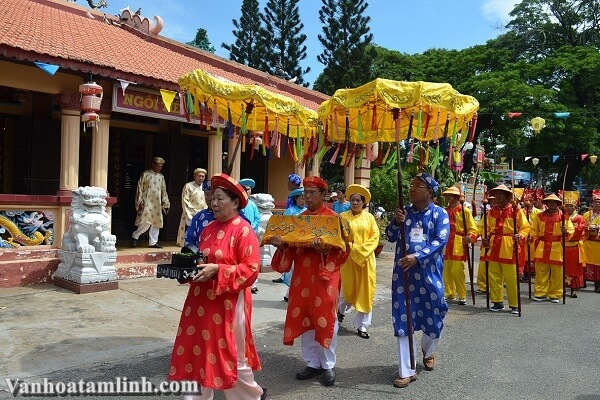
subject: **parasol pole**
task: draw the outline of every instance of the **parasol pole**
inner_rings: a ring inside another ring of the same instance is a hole
[[[567,163],[564,174],[563,178],[562,193],[561,220],[562,252],[562,274],[563,304],[566,304],[566,292],[565,288],[566,270],[566,244],[565,223],[565,215],[564,198],[566,182],[566,177],[568,169],[569,164]]]
[[[469,276],[470,278],[470,285],[473,305],[475,305],[475,298],[474,281],[473,276],[474,274],[472,261],[470,257],[469,244],[465,243],[464,242],[463,247],[467,260]],[[460,203],[461,203],[461,207],[463,222],[464,236],[467,237],[467,230],[466,215],[464,207],[464,199],[462,199]]]
[[[486,240],[487,244],[484,248],[485,271],[486,293],[486,306],[489,310],[490,304],[489,278],[489,263],[487,255],[488,255],[489,244],[488,240],[489,240],[488,232],[487,217],[487,208],[488,200],[484,195],[484,199],[482,201],[482,209],[484,225],[484,240]]]
[[[518,316],[521,317],[521,307],[520,286],[519,273],[518,275],[519,257],[518,240],[513,237],[514,243],[515,262],[516,274],[516,284],[518,299]],[[512,202],[513,212],[513,232],[516,237],[517,234],[517,217],[519,209],[518,208],[517,202],[514,196],[514,159],[511,159],[512,190],[513,196]]]
[[[411,306],[411,301],[409,291],[409,276],[408,271],[403,271],[403,282],[407,315],[407,332],[409,344],[410,363],[411,369],[415,370],[416,368],[414,349],[414,333]],[[404,211],[403,196],[403,184],[401,158],[401,151],[399,137],[396,137],[397,143],[397,162],[398,170],[397,175],[398,197],[398,206],[400,210]],[[401,226],[400,233],[400,238],[401,258],[406,257],[406,237],[405,226]],[[396,108],[392,110],[392,112],[397,124],[399,124],[400,110]],[[407,143],[410,138],[414,112],[410,119],[407,139]]]

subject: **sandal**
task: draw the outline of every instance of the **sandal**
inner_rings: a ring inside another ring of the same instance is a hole
[[[365,339],[369,339],[369,334],[365,331],[358,330],[358,334],[361,338]]]

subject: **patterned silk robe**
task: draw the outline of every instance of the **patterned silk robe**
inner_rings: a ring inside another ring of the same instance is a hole
[[[340,281],[340,269],[348,257],[349,251],[348,247],[345,252],[333,246],[326,255],[309,247],[289,247],[284,250],[276,250],[272,260],[272,270],[283,273],[289,271],[293,264],[294,269],[291,281],[288,307],[284,329],[283,343],[287,345],[293,345],[295,338],[310,330],[315,330],[315,340],[325,348],[330,347],[337,315]],[[324,205],[313,212],[306,210],[300,215],[338,215]]]
[[[163,228],[163,214],[162,210],[170,208],[170,204],[166,188],[166,183],[163,175],[150,169],[143,172],[138,181],[135,204],[136,210],[139,210],[139,205],[143,202],[144,206],[143,210],[137,214],[135,225],[138,226],[146,223],[159,228]]]
[[[237,354],[234,324],[235,311],[238,299],[243,299],[245,311],[245,328],[246,356],[250,367],[255,370],[260,370],[260,363],[253,338],[251,326],[252,296],[249,289],[259,272],[259,247],[258,240],[249,223],[238,215],[223,223],[216,220],[210,223],[201,231],[200,249],[208,259],[208,263],[218,263],[219,269],[215,279],[204,282],[192,282],[183,309],[172,353],[169,380],[181,381],[185,380],[196,381],[203,386],[221,390],[234,387],[237,380]]]
[[[395,336],[408,336],[407,313],[404,289],[404,274],[400,262],[402,255],[400,244],[400,229],[404,229],[406,234],[406,255],[414,255],[417,259],[417,264],[408,270],[408,282],[411,304],[413,331],[420,331],[434,339],[440,337],[443,326],[443,320],[448,310],[448,306],[444,298],[443,274],[443,253],[450,231],[449,219],[446,210],[432,203],[421,212],[409,205],[405,209],[407,213],[404,224],[399,226],[393,218],[386,230],[386,234],[390,242],[397,242],[392,281],[392,317]],[[422,229],[422,235],[416,235],[410,234]]]
[[[198,185],[194,180],[185,184],[181,194],[182,208],[182,213],[179,226],[177,240],[177,244],[182,247],[185,243],[185,236],[187,227],[191,224],[192,219],[198,212],[207,208],[204,191],[202,189],[202,185]]]

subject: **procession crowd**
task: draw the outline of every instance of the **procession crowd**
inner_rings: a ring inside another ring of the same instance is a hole
[[[337,330],[350,310],[355,309],[353,324],[359,337],[368,340],[376,287],[375,250],[381,239],[376,219],[367,209],[372,197],[368,188],[355,184],[337,189],[337,201],[328,206],[329,184],[321,178],[289,174],[287,207],[282,216],[270,219],[260,244],[258,232],[259,213],[249,196],[256,183],[251,179],[236,180],[221,172],[206,180],[206,170],[199,168],[194,171],[194,181],[185,185],[182,195],[183,211],[177,244],[197,247],[202,255],[198,272],[191,278],[173,348],[169,377],[173,381],[197,381],[202,393],[186,395],[187,400],[212,399],[215,390],[222,390],[227,399],[266,399],[267,391],[255,382],[253,372],[261,366],[251,327],[252,299],[260,266],[260,245],[271,245],[276,249],[271,262],[272,269],[283,274],[279,280],[289,286],[285,299],[288,303],[282,343],[291,346],[298,337],[306,367],[295,374],[297,380],[319,377],[324,386],[335,385]],[[502,184],[490,190],[482,205],[480,219],[476,221],[459,188],[452,186],[442,193],[447,207],[437,206],[439,185],[433,177],[421,172],[410,179],[409,205],[397,209],[385,231],[387,241],[396,244],[392,281],[391,303],[392,323],[398,346],[398,373],[392,384],[401,389],[417,379],[416,355],[421,354],[424,371],[435,369],[435,350],[441,338],[449,300],[464,306],[467,302],[465,264],[474,283],[472,248],[480,238],[482,248],[477,279],[478,291],[487,293],[490,312],[504,311],[504,289],[510,313],[521,315],[520,281],[529,280],[535,275],[533,300],[558,303],[567,287],[574,299],[587,280],[595,282],[595,291],[600,293],[600,191],[594,191],[592,208],[582,216],[577,213],[578,196],[567,192],[557,196],[527,190],[518,202],[510,188]],[[163,216],[171,208],[161,170],[164,160],[157,157],[138,182],[136,231],[132,234],[133,246],[145,230],[150,230],[150,247],[156,247]],[[415,331],[421,331],[419,348]]]

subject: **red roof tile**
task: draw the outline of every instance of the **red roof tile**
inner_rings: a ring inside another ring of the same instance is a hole
[[[180,76],[199,68],[237,83],[256,84],[274,92],[288,96],[314,111],[328,96],[272,76],[265,73],[163,37],[158,35],[145,34],[129,26],[116,26],[104,20],[104,13],[82,7],[60,0],[1,0],[0,5],[0,55],[21,60],[47,62],[59,65],[63,68],[114,78],[120,78],[151,86],[173,90],[178,90],[177,82]]]

